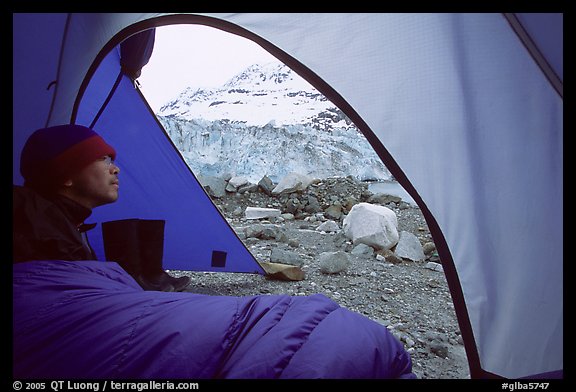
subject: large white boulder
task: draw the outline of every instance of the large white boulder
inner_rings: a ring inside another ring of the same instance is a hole
[[[376,249],[389,249],[396,245],[399,239],[397,217],[394,211],[386,207],[363,202],[353,206],[349,213],[343,221],[343,226],[344,234],[353,241],[354,246],[361,243],[371,246]]]

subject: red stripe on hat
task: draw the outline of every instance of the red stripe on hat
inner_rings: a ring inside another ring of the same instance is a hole
[[[108,155],[114,159],[116,155],[114,148],[107,144],[102,137],[98,135],[94,135],[78,143],[57,156],[49,162],[53,175],[61,180],[78,172],[93,162]]]

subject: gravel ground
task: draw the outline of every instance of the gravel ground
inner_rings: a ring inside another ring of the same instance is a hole
[[[334,233],[321,232],[314,229],[324,220],[321,214],[296,214],[296,219],[281,219],[272,221],[246,220],[238,213],[248,206],[271,207],[282,207],[283,201],[258,191],[250,194],[230,194],[214,201],[239,236],[258,261],[270,261],[270,254],[274,248],[288,249],[298,254],[302,263],[301,269],[305,272],[305,279],[300,281],[288,281],[272,280],[260,275],[237,273],[170,271],[173,276],[190,275],[192,282],[186,291],[215,295],[229,295],[238,296],[283,294],[294,295],[305,295],[321,293],[331,298],[342,306],[366,316],[384,325],[404,344],[413,361],[413,371],[420,379],[454,379],[469,378],[468,364],[448,287],[443,273],[424,267],[429,260],[418,262],[404,260],[395,264],[376,259],[374,255],[349,255],[351,263],[347,270],[336,274],[321,273],[317,262],[320,252],[343,250],[350,252],[352,244],[341,231]],[[416,235],[422,244],[433,241],[420,209],[404,204],[390,203],[386,205],[398,215],[398,231],[404,230]],[[246,228],[258,224],[270,224],[283,234],[283,240],[254,238],[244,238]],[[316,188],[316,194],[329,194],[331,189],[325,188],[321,192]],[[340,189],[343,194],[351,194],[349,189]],[[355,184],[348,180],[348,187]]]

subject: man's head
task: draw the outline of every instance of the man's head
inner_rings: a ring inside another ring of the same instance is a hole
[[[55,192],[68,197],[90,208],[116,201],[118,197],[118,177],[119,169],[113,162],[116,156],[114,148],[109,145],[95,131],[80,125],[61,125],[37,130],[28,139],[21,153],[20,170],[25,180],[25,185],[41,190]]]

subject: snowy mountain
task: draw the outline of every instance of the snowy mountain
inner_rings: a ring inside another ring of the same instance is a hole
[[[354,125],[336,106],[283,63],[270,63],[263,65],[256,64],[249,67],[218,88],[208,89],[187,88],[175,99],[162,106],[157,115],[188,164],[195,173],[206,175],[219,175],[230,174],[246,177],[255,183],[266,174],[274,181],[292,171],[320,178],[351,175],[361,180],[389,180],[391,176],[367,141]]]

